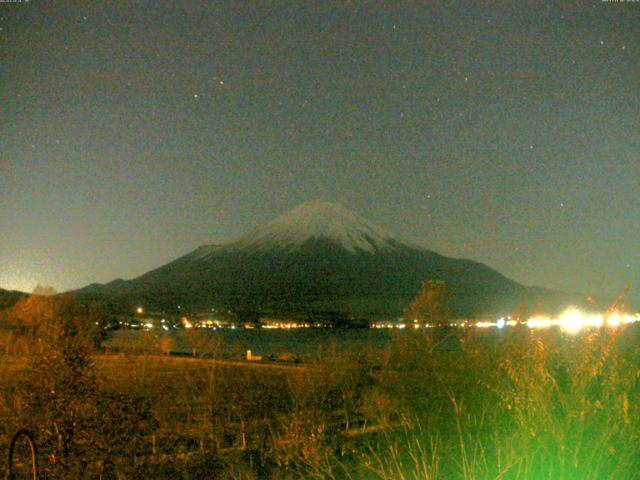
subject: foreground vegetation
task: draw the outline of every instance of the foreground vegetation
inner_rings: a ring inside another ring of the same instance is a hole
[[[0,432],[3,459],[12,433],[26,427],[35,433],[41,478],[251,479],[255,478],[446,479],[637,479],[640,468],[639,416],[640,362],[635,326],[595,330],[568,337],[555,330],[530,330],[523,326],[496,332],[436,329],[425,332],[401,332],[384,350],[322,351],[302,365],[271,367],[229,365],[222,361],[221,337],[203,337],[191,333],[192,360],[161,355],[168,340],[149,335],[141,337],[141,346],[127,345],[137,354],[104,354],[98,313],[64,298],[41,298],[22,303],[4,316],[1,348]],[[18,446],[16,466],[26,472],[29,463],[24,445]]]

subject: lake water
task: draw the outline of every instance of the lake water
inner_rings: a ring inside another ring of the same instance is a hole
[[[210,334],[212,338],[220,340],[226,357],[244,355],[248,349],[255,355],[273,355],[288,353],[298,356],[311,356],[322,351],[341,351],[365,349],[383,350],[397,336],[422,336],[426,334],[426,330],[368,329],[309,329],[226,329],[214,331],[207,330],[198,332]],[[135,330],[121,330],[112,332],[105,346],[126,345],[135,345],[148,333]],[[191,354],[191,347],[186,338],[187,331],[181,330],[169,333],[173,340],[172,352],[180,354]],[[632,345],[640,345],[640,323],[625,327],[623,344]],[[497,329],[493,328],[475,330],[489,342],[514,332],[512,328]],[[581,334],[573,335],[561,333],[567,342],[579,338]],[[454,343],[445,342],[451,348],[456,349]],[[157,348],[157,342],[153,342],[152,348]],[[584,330],[584,334],[593,330]],[[513,328],[528,328],[523,326]],[[552,327],[551,330],[560,331]]]
[[[297,355],[311,355],[316,353],[320,350],[334,349],[340,351],[351,349],[369,348],[382,349],[392,338],[388,329],[356,329],[350,330],[328,329],[313,329],[270,330],[260,329],[249,329],[225,330],[221,332],[224,337],[225,350],[228,354],[234,351],[251,349],[253,353],[260,355],[287,352]]]
[[[313,355],[322,350],[330,350],[343,351],[351,349],[369,348],[380,349],[384,348],[396,333],[392,330],[382,329],[321,329],[312,328],[308,329],[226,329],[214,331],[205,331],[215,338],[221,339],[224,346],[225,355],[234,355],[243,354],[250,349],[254,355],[264,355],[284,353],[290,353],[297,356],[304,356]],[[135,330],[119,330],[111,333],[110,338],[106,343],[107,346],[134,344],[146,333]],[[181,330],[167,334],[174,338],[172,352],[186,354],[192,352],[189,344],[185,339],[186,331]]]

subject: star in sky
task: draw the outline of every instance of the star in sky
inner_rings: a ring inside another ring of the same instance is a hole
[[[91,2],[78,9],[64,2],[3,5],[0,17],[2,66],[0,86],[0,232],[0,263],[12,266],[9,274],[0,269],[0,287],[30,289],[37,282],[54,284],[59,290],[139,275],[202,244],[228,241],[302,202],[313,199],[338,200],[404,238],[446,255],[471,257],[519,281],[575,291],[615,288],[640,276],[637,252],[640,206],[637,201],[639,102],[635,61],[639,57],[636,4],[551,2],[524,3],[517,8],[484,4],[390,3],[377,7],[297,3],[284,7],[225,2],[205,6],[196,2],[132,4],[125,10],[116,2]],[[424,214],[425,193],[438,190],[438,209]],[[574,248],[578,239],[587,239],[589,265],[584,264],[585,252]],[[528,255],[518,258],[512,254],[514,244]]]

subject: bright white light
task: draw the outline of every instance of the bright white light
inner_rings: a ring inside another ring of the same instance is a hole
[[[622,319],[619,313],[618,312],[614,312],[608,316],[607,319],[607,325],[613,327],[619,326],[622,320]]]
[[[585,324],[585,320],[584,316],[581,312],[576,309],[571,308],[564,311],[561,315],[559,319],[559,324],[563,330],[569,333],[575,333],[579,331]]]
[[[477,322],[476,325],[479,328],[487,328],[496,326],[496,323],[492,322],[480,321],[481,322]]]
[[[548,327],[552,325],[552,321],[549,317],[541,316],[536,316],[527,320],[527,326],[530,328],[543,328]]]
[[[558,321],[559,324],[562,329],[570,333],[575,333],[583,328],[596,328],[600,327],[604,324],[604,320],[602,314],[586,314],[574,308],[569,308],[562,313]]]
[[[623,320],[624,323],[629,323],[640,322],[640,313],[634,316],[630,315],[625,315],[622,320]]]
[[[531,328],[542,328],[552,326],[558,326],[564,331],[568,333],[575,333],[585,328],[599,328],[605,326],[612,327],[616,327],[624,323],[632,323],[640,321],[640,315],[635,315],[623,314],[619,312],[613,312],[606,317],[602,314],[596,313],[585,313],[574,307],[570,307],[560,314],[559,318],[553,319],[543,316],[532,317],[527,321],[527,325]]]
[[[500,318],[496,323],[496,327],[501,329],[501,328],[505,327],[506,323],[505,319],[504,318]]]

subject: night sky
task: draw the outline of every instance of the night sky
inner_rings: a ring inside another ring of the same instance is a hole
[[[445,2],[432,4],[395,2],[280,2],[60,1],[0,2],[0,288],[31,291],[38,282],[61,290],[140,275],[204,244],[229,241],[305,201],[319,199],[337,201],[405,239],[450,256],[480,260],[519,282],[576,291],[615,293],[629,283],[640,293],[640,2]]]

